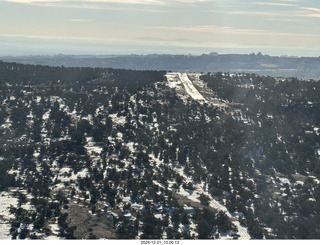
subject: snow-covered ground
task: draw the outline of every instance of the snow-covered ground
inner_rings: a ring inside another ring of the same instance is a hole
[[[183,196],[187,197],[189,199],[196,202],[200,202],[199,198],[201,194],[204,194],[211,199],[209,203],[210,207],[214,208],[215,210],[224,212],[232,221],[233,224],[238,228],[238,232],[240,236],[239,239],[242,240],[248,240],[251,238],[246,227],[244,227],[237,221],[231,219],[236,217],[238,216],[235,214],[231,214],[225,206],[213,198],[211,196],[209,192],[205,191],[206,188],[201,184],[196,184],[198,185],[194,185],[195,189],[191,194],[182,188],[179,189],[178,193]],[[179,174],[185,178],[187,178],[187,176],[182,172],[184,171],[179,171]]]
[[[9,210],[10,206],[16,207],[18,203],[18,199],[15,197],[13,197],[11,191],[8,191],[4,192],[0,192],[0,240],[6,240],[11,239],[10,232],[11,225],[9,222],[10,219],[14,218],[14,217],[13,213],[12,215]]]
[[[126,118],[123,116],[118,116],[116,112],[115,114],[111,114],[109,115],[112,120],[113,123],[115,124],[124,125],[126,122]]]
[[[206,100],[195,87],[191,81],[190,80],[187,73],[167,73],[166,77],[167,77],[168,82],[168,86],[177,90],[177,92],[182,92],[183,90],[193,99],[199,102],[200,103],[207,102]]]
[[[201,194],[205,194],[206,196],[210,198],[209,206],[216,210],[224,212],[231,220],[233,224],[237,227],[238,231],[239,239],[242,240],[247,240],[251,239],[247,228],[242,226],[239,221],[236,221],[237,217],[238,219],[238,214],[234,213],[231,214],[225,206],[216,200],[210,194],[207,190],[206,185],[205,187],[203,183],[199,183],[193,185],[195,189],[196,190],[190,191],[185,190],[182,186],[178,189],[175,189],[174,191],[178,193],[178,194],[187,198],[191,201],[195,202],[200,203],[200,202],[199,198]],[[176,172],[186,180],[192,181],[192,178],[188,176],[183,172],[183,168],[173,168]],[[152,154],[149,154],[149,156],[156,165],[157,166],[164,162],[157,158]],[[162,186],[161,184],[156,181],[153,181],[153,183]],[[172,182],[168,181],[169,185],[170,186],[176,182]],[[229,238],[231,239],[233,238],[228,236],[224,238],[227,239]],[[172,191],[174,190],[173,189],[169,187],[168,189]]]
[[[185,89],[187,92],[192,98],[192,99],[196,100],[200,102],[206,102],[206,100],[194,86],[192,82],[190,80],[187,74],[185,73],[178,73],[179,78],[183,85],[184,85]]]
[[[247,228],[243,227],[239,222],[234,220],[235,215],[230,213],[225,206],[213,198],[211,196],[205,189],[207,189],[200,185],[195,185],[196,190],[189,192],[181,188],[178,191],[179,194],[195,202],[200,202],[199,198],[201,194],[205,194],[206,196],[210,197],[210,206],[218,211],[223,211],[229,218],[233,218],[233,223],[238,229],[238,234],[240,235],[239,239],[245,240],[249,240],[250,238]],[[187,73],[168,73],[167,75],[168,85],[169,87],[177,89],[177,92],[181,91],[182,85],[189,96],[200,103],[208,102],[196,88],[189,78]],[[178,173],[186,179],[188,178],[181,169],[176,169]],[[157,159],[152,155],[150,155],[151,159],[154,160],[157,165],[159,165],[161,161]]]
[[[56,223],[50,223],[48,226],[50,229],[52,233],[53,234],[44,238],[46,240],[55,240],[62,239],[58,237],[59,231],[60,230],[58,224]]]
[[[93,137],[88,137],[86,138],[87,144],[85,146],[86,149],[90,156],[91,155],[100,155],[103,149],[101,146],[97,146],[95,142],[93,141]]]
[[[201,104],[206,103],[216,107],[220,107],[224,108],[229,107],[228,103],[226,101],[219,99],[215,96],[213,91],[209,87],[208,89],[206,85],[200,78],[201,74],[193,73],[180,73],[176,72],[176,73],[166,73],[167,81],[167,85],[171,88],[175,89],[179,97],[186,101],[190,97]],[[206,94],[210,94],[210,96],[206,98],[203,96],[202,91]]]

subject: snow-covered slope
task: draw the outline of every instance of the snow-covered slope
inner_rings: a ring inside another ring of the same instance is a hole
[[[193,99],[201,103],[206,102],[208,102],[206,100],[195,87],[191,81],[190,80],[187,73],[168,73],[166,76],[168,80],[168,84],[170,88],[171,87],[177,89],[178,91],[182,89],[182,87],[183,87],[187,94]]]
[[[186,73],[178,73],[179,78],[182,83],[184,86],[187,92],[191,97],[191,98],[200,102],[206,102],[205,98],[201,95],[197,89],[196,89]]]

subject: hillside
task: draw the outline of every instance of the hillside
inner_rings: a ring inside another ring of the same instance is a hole
[[[68,68],[0,62],[0,239],[166,239],[293,239],[320,238],[320,164],[319,160],[320,96],[320,82],[268,77],[243,73],[198,73],[126,70],[107,68]]]

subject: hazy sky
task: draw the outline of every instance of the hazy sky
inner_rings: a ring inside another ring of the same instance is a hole
[[[320,0],[165,0],[0,0],[0,55],[41,54],[129,54],[166,53],[200,54],[215,51],[221,53],[256,53],[260,51],[265,54],[278,55],[320,56]]]

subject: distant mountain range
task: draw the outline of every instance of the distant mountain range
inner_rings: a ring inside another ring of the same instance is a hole
[[[91,67],[114,68],[119,68],[139,70],[158,70],[177,71],[182,72],[186,71],[191,72],[225,72],[248,73],[253,73],[266,76],[283,77],[296,77],[300,79],[320,79],[320,57],[304,57],[274,56],[264,55],[260,53],[256,54],[220,54],[214,52],[198,56],[190,55],[167,55],[163,54],[137,55],[106,55],[102,56],[86,55],[66,55],[44,56],[22,56],[14,57],[12,56],[0,57],[0,61],[15,62],[26,64],[33,64],[54,66],[77,67]]]

